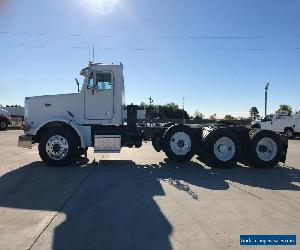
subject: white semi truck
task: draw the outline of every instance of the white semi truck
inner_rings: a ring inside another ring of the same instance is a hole
[[[287,139],[274,132],[224,123],[201,124],[190,126],[182,124],[148,125],[147,121],[143,123],[137,122],[138,106],[132,105],[125,106],[124,95],[123,65],[109,65],[97,63],[90,63],[87,67],[80,71],[84,79],[82,88],[80,92],[78,80],[78,93],[46,96],[30,97],[25,97],[25,122],[23,128],[25,134],[19,137],[19,147],[31,148],[34,143],[38,143],[40,157],[48,166],[63,166],[74,162],[76,158],[86,153],[89,147],[93,147],[95,153],[119,153],[122,147],[141,147],[143,142],[151,141],[155,151],[164,151],[168,158],[177,162],[188,162],[196,153],[200,160],[211,166],[218,167],[231,167],[239,161],[255,167],[267,168],[275,166],[281,161],[285,161],[288,146]],[[124,109],[127,113],[127,120],[125,121]]]

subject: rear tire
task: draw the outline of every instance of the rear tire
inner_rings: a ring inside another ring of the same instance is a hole
[[[282,157],[283,153],[283,145],[279,135],[274,132],[267,130],[257,130],[250,134],[250,141],[248,147],[248,161],[250,166],[258,168],[268,168],[275,167],[279,162]]]
[[[186,162],[191,160],[191,159],[194,155],[194,142],[192,130],[189,127],[181,125],[174,125],[169,128],[165,133],[163,137],[163,150],[168,158],[173,161],[178,162]]]
[[[67,128],[61,127],[52,127],[47,129],[41,137],[39,143],[39,155],[46,165],[51,166],[66,166],[74,162],[78,153],[78,142],[75,135]]]
[[[1,120],[0,123],[0,130],[6,130],[8,126],[8,122],[4,120]]]
[[[218,128],[211,132],[204,138],[203,145],[203,157],[206,164],[212,167],[219,168],[231,168],[235,166],[240,157],[241,149],[240,141],[229,129],[223,128]]]

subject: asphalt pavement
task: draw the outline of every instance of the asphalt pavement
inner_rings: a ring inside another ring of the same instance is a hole
[[[229,169],[212,169],[204,165],[195,158],[190,163],[177,164],[166,161],[164,153],[158,153],[153,150],[150,142],[139,149],[124,148],[120,154],[95,154],[89,149],[88,160],[82,159],[72,167],[53,168],[45,166],[41,161],[36,146],[32,150],[17,148],[17,140],[20,131],[0,131],[0,249],[164,249],[248,249],[239,245],[240,234],[300,234],[300,140],[290,140],[287,162],[272,169],[257,169],[240,166]],[[264,249],[264,247],[251,247],[250,249]],[[290,249],[280,247],[276,249]]]

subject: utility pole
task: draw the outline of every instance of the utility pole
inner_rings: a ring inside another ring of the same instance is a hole
[[[93,46],[93,62],[95,62],[95,56],[94,43]]]
[[[267,83],[265,87],[265,116],[267,116],[267,103],[268,93],[269,83]]]
[[[183,97],[183,125],[185,125],[185,97]]]
[[[151,96],[149,97],[148,98],[150,105],[150,107],[153,103],[153,100]]]

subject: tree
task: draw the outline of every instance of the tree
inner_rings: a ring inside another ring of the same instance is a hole
[[[217,115],[215,114],[211,114],[213,115],[210,115],[209,119],[212,120],[216,120],[217,119]]]
[[[204,114],[202,113],[197,110],[194,112],[194,119],[202,119],[200,120],[204,119]]]
[[[250,111],[249,111],[251,119],[254,120],[260,117],[259,115],[259,111],[258,111],[257,107],[251,107]]]
[[[227,120],[234,120],[235,118],[233,116],[229,115],[225,115],[224,119]]]
[[[290,105],[285,104],[281,104],[279,108],[276,112],[277,113],[284,112],[288,114],[289,115],[293,114],[292,113],[292,109]]]
[[[140,104],[140,108],[145,109],[146,111],[146,116],[149,117],[153,118],[170,119],[182,119],[184,112],[184,117],[185,119],[189,119],[189,116],[187,112],[182,109],[180,109],[178,105],[174,103],[168,103],[164,105],[150,105],[143,102]]]

